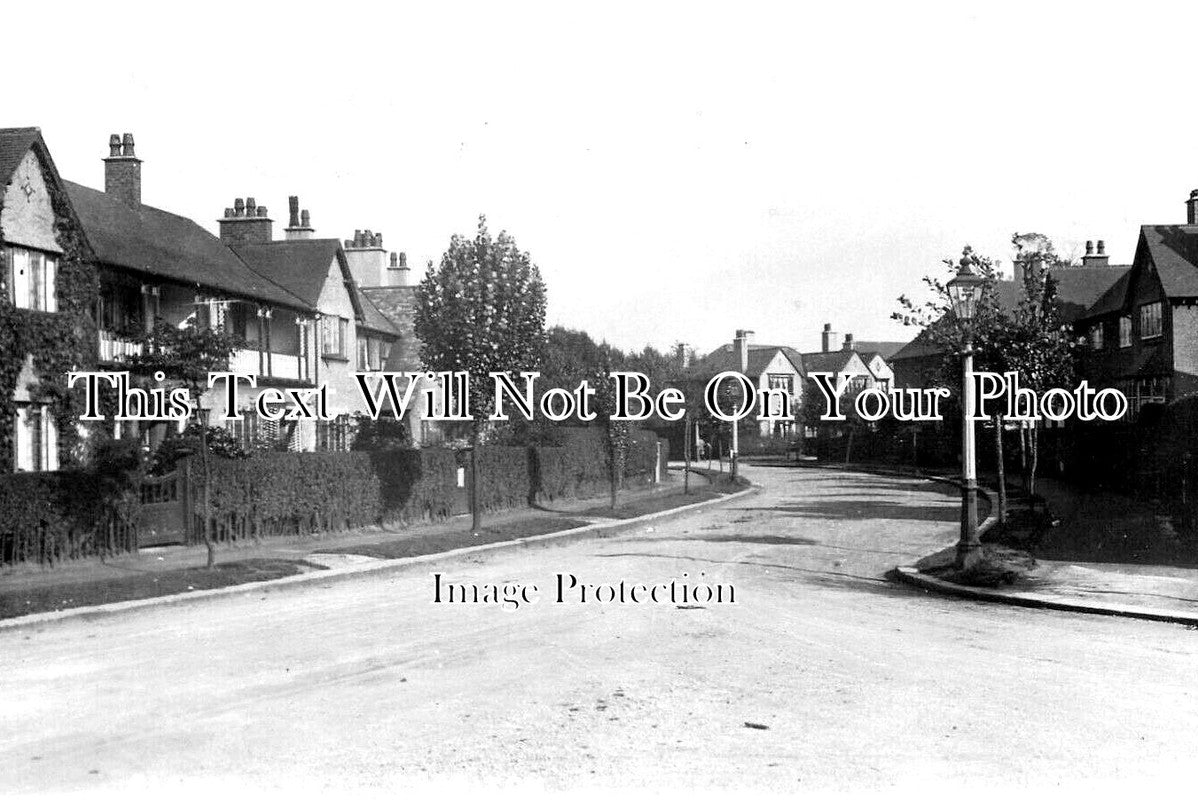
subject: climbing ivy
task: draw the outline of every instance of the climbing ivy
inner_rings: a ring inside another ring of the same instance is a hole
[[[56,286],[57,313],[16,308],[9,297],[7,270],[0,271],[0,472],[12,471],[14,465],[13,438],[16,413],[14,394],[26,356],[31,356],[37,380],[27,388],[34,401],[48,403],[57,422],[60,465],[64,468],[78,466],[80,453],[77,424],[83,405],[82,388],[67,389],[67,372],[94,369],[98,355],[97,332],[92,313],[98,294],[98,279],[85,238],[62,188],[48,173],[46,182],[55,216],[56,241],[63,252],[58,260]],[[42,168],[46,171],[47,159],[38,152]],[[3,187],[0,187],[0,214],[3,210]]]

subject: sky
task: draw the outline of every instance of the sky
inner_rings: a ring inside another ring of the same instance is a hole
[[[133,132],[143,161],[143,202],[196,219],[210,229],[237,196],[268,206],[281,237],[289,195],[298,194],[319,236],[349,239],[356,228],[383,232],[387,248],[405,251],[416,272],[442,254],[452,233],[473,234],[480,213],[530,253],[548,285],[548,320],[627,348],[687,343],[703,353],[730,341],[736,329],[754,329],[757,341],[816,350],[824,322],[861,340],[909,340],[915,332],[889,320],[899,294],[918,294],[921,280],[967,244],[1009,266],[1014,231],[1045,232],[1065,254],[1081,255],[1086,239],[1104,239],[1114,264],[1131,261],[1140,224],[1183,222],[1189,190],[1198,187],[1194,47],[1198,9],[1181,3],[506,3],[242,3],[92,3],[21,4],[5,9],[4,126],[39,126],[63,177],[101,189],[109,133]]]

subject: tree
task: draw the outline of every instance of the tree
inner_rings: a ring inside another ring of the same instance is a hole
[[[415,335],[420,341],[423,366],[434,371],[465,372],[469,377],[469,404],[471,419],[472,531],[481,529],[481,510],[477,488],[479,475],[478,454],[484,423],[494,401],[489,373],[501,371],[517,372],[536,368],[541,359],[545,342],[544,324],[546,307],[545,288],[538,269],[505,231],[493,239],[487,230],[485,217],[480,216],[477,231],[473,239],[454,234],[438,268],[428,273],[416,291]]]
[[[623,480],[631,429],[629,421],[614,419],[617,409],[615,386],[611,376],[612,370],[618,368],[613,362],[611,353],[604,353],[600,366],[593,376],[590,382],[595,389],[595,402],[594,409],[604,432],[604,445],[605,459],[609,480],[611,509],[617,508],[618,492]]]
[[[997,290],[998,275],[996,262],[991,258],[978,255],[966,244],[960,260],[946,259],[942,261],[945,269],[941,276],[925,276],[923,282],[928,290],[928,296],[921,302],[904,295],[899,297],[900,310],[892,314],[892,318],[907,325],[922,328],[926,337],[944,353],[939,375],[942,385],[959,388],[963,381],[961,357],[968,343],[973,348],[975,370],[1001,373],[1010,368],[1007,356],[1012,324],[1010,318],[1000,302]],[[966,262],[985,280],[973,321],[968,328],[953,314],[947,283]],[[998,500],[998,519],[1005,522],[1007,511],[1005,468],[1002,445],[1003,416],[999,412],[994,419]]]
[[[1056,280],[1049,271],[1060,264],[1050,240],[1042,234],[1016,234],[1011,239],[1016,252],[1017,278],[1022,284],[1022,297],[1012,316],[1008,335],[1002,343],[1008,366],[1019,374],[1021,385],[1039,393],[1055,387],[1069,386],[1074,377],[1077,340],[1061,318]],[[1033,423],[1021,429],[1021,446],[1024,487],[1029,494],[1034,494],[1039,452],[1038,426]]]
[[[141,346],[141,353],[129,359],[130,372],[144,379],[175,381],[187,388],[192,401],[193,412],[199,415],[199,398],[207,388],[208,373],[228,371],[229,362],[234,352],[245,345],[240,338],[221,328],[198,328],[192,325],[182,329],[160,321],[149,331],[138,336],[134,341]],[[212,534],[209,489],[211,482],[208,425],[198,424],[202,482],[202,533],[207,552],[207,568],[212,569],[215,565],[215,546]]]

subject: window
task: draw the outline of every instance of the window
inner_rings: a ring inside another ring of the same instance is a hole
[[[357,341],[358,369],[364,371],[372,369],[369,357],[369,340],[366,336],[359,334]]]
[[[346,338],[348,326],[348,320],[340,317],[324,317],[321,321],[322,343],[322,355],[326,357],[346,358]]]
[[[1090,329],[1090,344],[1092,349],[1097,350],[1103,349],[1104,343],[1104,332],[1102,323],[1098,323]]]
[[[57,425],[49,406],[37,404],[17,404],[14,428],[14,447],[16,459],[15,467],[17,471],[49,471],[58,469],[57,438]]]
[[[1119,346],[1122,348],[1131,347],[1131,330],[1132,328],[1130,316],[1122,316],[1119,320]]]
[[[1145,304],[1140,307],[1140,338],[1145,339],[1160,336],[1162,332],[1161,304],[1159,301],[1153,303]]]
[[[18,308],[53,312],[57,311],[56,292],[57,263],[54,257],[40,252],[16,246],[5,246],[2,251],[3,267],[0,273],[8,287],[9,300]]]

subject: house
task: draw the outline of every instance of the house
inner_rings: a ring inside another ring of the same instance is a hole
[[[760,391],[771,390],[784,390],[789,398],[788,414],[797,418],[792,421],[758,421],[758,432],[761,437],[787,438],[793,436],[798,429],[797,415],[801,401],[801,389],[804,372],[801,359],[797,351],[787,346],[752,343],[753,331],[738,330],[732,343],[723,346],[691,364],[687,372],[689,388],[686,393],[697,392],[700,397],[704,387],[711,378],[725,371],[739,372],[747,376]]]
[[[314,426],[315,441],[303,443],[304,449],[331,450],[346,449],[352,436],[352,415],[366,410],[354,373],[389,369],[391,352],[401,335],[397,328],[360,289],[351,270],[350,255],[338,239],[315,238],[308,211],[299,212],[298,196],[289,197],[290,221],[283,240],[275,240],[267,227],[246,236],[238,223],[236,202],[231,216],[221,220],[221,237],[247,266],[293,293],[315,312],[316,319],[312,361],[313,381],[328,388],[328,411],[337,418],[330,421],[317,421]],[[246,414],[245,426],[251,433],[260,423],[253,411]]]
[[[1094,241],[1088,241],[1081,266],[1057,266],[1047,270],[1057,284],[1058,306],[1063,324],[1076,325],[1105,294],[1124,278],[1130,269],[1128,265],[1110,265],[1103,240],[1098,240],[1096,253]],[[924,330],[892,356],[889,361],[894,371],[896,385],[906,387],[921,387],[930,385],[938,380],[945,353],[933,340],[930,334]],[[999,305],[1009,311],[1015,310],[1023,298],[1022,282],[1013,277],[996,281],[995,288]]]
[[[0,130],[0,316],[0,469],[7,471],[55,470],[68,461],[78,433],[75,423],[79,412],[70,393],[64,393],[67,371],[89,366],[94,359],[95,339],[87,317],[96,297],[90,247],[39,128],[10,128]]]
[[[834,368],[837,362],[837,358],[825,358],[823,354],[840,351],[851,351],[857,353],[861,362],[865,367],[864,381],[857,380],[857,390],[875,387],[885,390],[891,387],[894,381],[894,372],[887,360],[904,346],[904,342],[880,341],[856,341],[852,333],[846,333],[842,342],[839,334],[833,331],[830,323],[825,323],[821,335],[821,353],[805,354],[804,358],[811,357],[814,363],[825,362]],[[854,359],[845,358],[842,365],[844,373],[851,376],[851,380],[862,374]],[[841,369],[827,369],[813,370],[805,364],[807,371],[831,371],[841,374]]]
[[[1132,265],[1074,322],[1076,332],[1086,337],[1086,347],[1081,360],[1081,375],[1097,386],[1118,388],[1127,395],[1133,417],[1145,405],[1166,403],[1198,392],[1198,189],[1187,200],[1186,225],[1142,225]]]

